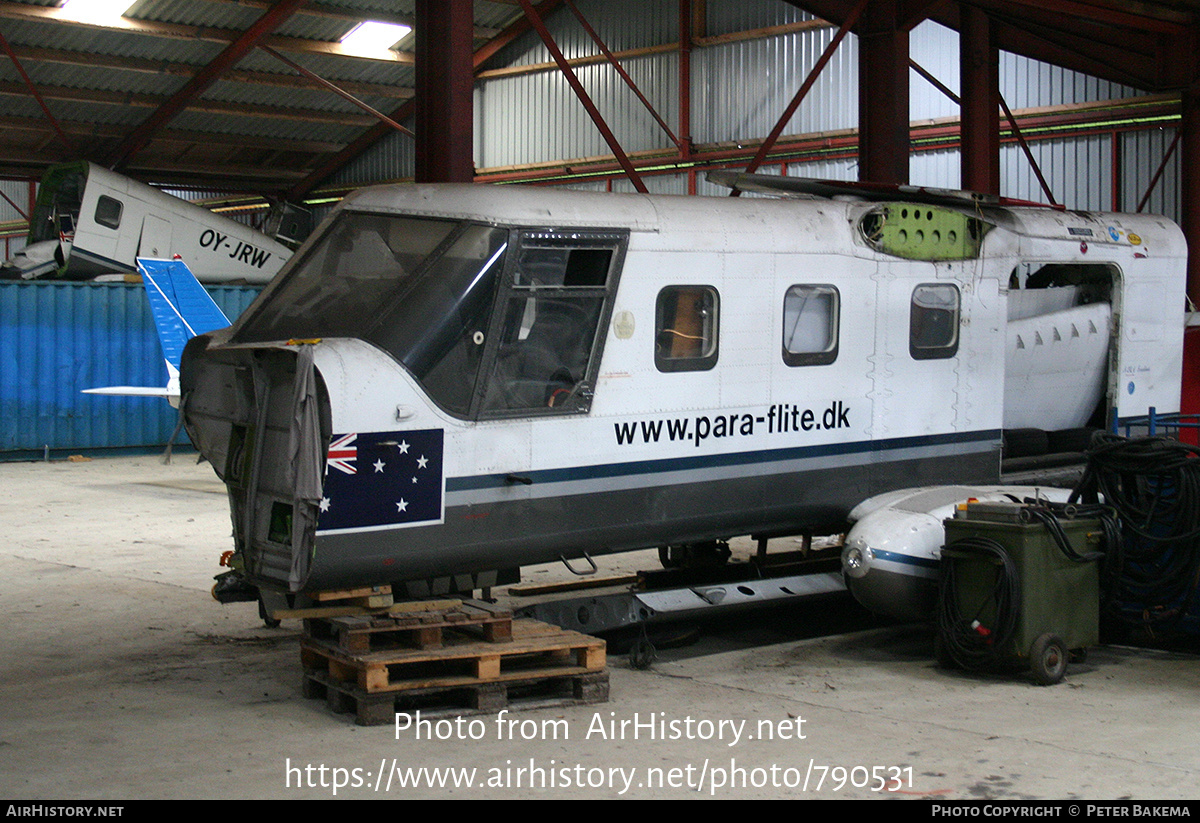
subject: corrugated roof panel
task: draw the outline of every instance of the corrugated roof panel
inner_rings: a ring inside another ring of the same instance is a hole
[[[287,52],[284,56],[326,80],[336,83],[340,80],[348,80],[413,87],[414,79],[414,66],[381,60],[351,59],[328,55]],[[280,74],[295,74],[293,70],[267,53],[257,50],[246,55],[237,65],[238,70],[259,71]]]
[[[301,87],[270,86],[236,82],[218,81],[205,92],[201,99],[252,106],[263,106],[281,109],[309,109],[318,111],[368,117],[372,116],[334,92],[324,89]],[[379,110],[387,112],[399,105],[401,101],[372,95],[357,95],[358,99]]]
[[[29,187],[27,182],[15,180],[0,180],[0,191],[5,196],[0,198],[0,222],[21,221],[27,219],[21,213],[8,202],[10,200],[28,214],[29,208]]]
[[[803,163],[787,163],[787,176],[843,181],[854,181],[858,179],[858,162],[856,158],[826,158]]]
[[[1011,109],[1058,105],[1112,99],[1134,95],[1139,93],[1130,87],[1092,77],[1060,67],[1005,52],[1000,52],[1000,90]]]
[[[309,120],[292,120],[230,115],[217,115],[207,112],[188,109],[180,113],[170,124],[173,130],[247,135],[257,137],[275,137],[287,139],[301,139],[344,143],[355,137],[366,127],[375,122],[367,115],[347,115],[361,119],[361,123],[357,125],[346,125]]]
[[[531,74],[493,78],[477,86],[476,102],[482,134],[477,142],[477,165],[485,167],[612,154],[608,146],[563,75],[557,72],[539,72]],[[671,147],[669,138],[608,63],[576,67],[577,76],[625,152]],[[677,64],[675,54],[645,56],[621,61],[623,67],[668,124],[677,123]]]
[[[66,26],[45,21],[5,20],[5,36],[11,44],[50,48],[84,53],[103,54],[190,63],[203,65],[221,52],[223,44],[210,41],[135,33],[121,30],[79,26]]]
[[[58,89],[84,89],[111,93],[111,104],[98,101],[96,105],[125,105],[123,98],[125,94],[144,95],[151,100],[158,99],[164,101],[187,81],[186,77],[117,70],[90,70],[84,66],[38,61],[28,61],[28,65],[23,64],[34,83],[50,103],[57,99]],[[8,60],[0,63],[0,79],[18,83],[19,76]]]
[[[649,175],[642,178],[643,182],[649,193],[658,195],[663,194],[686,195],[688,187],[686,174],[672,174],[668,175]],[[631,181],[625,177],[612,179],[612,191],[618,193],[635,193],[636,189]]]
[[[910,155],[910,183],[917,185],[956,190],[961,188],[961,156],[958,149],[946,149],[944,150],[918,152]]]
[[[616,52],[678,41],[678,4],[666,0],[576,0],[576,6],[610,51]],[[599,54],[600,50],[568,8],[560,7],[544,18],[546,26],[561,52],[569,59]],[[489,68],[553,62],[553,58],[537,33],[531,30],[512,42],[489,64]]]
[[[1112,206],[1111,141],[1106,135],[1032,142],[1030,149],[1057,201],[1069,209],[1077,210],[1110,211]],[[1049,201],[1023,151],[1017,144],[1007,144],[1001,147],[1001,195],[1044,203]]]
[[[487,0],[474,0],[474,16],[477,26],[486,27],[501,30],[523,15],[519,7],[504,3]]]
[[[193,0],[142,0],[129,9],[131,19],[162,22],[222,29],[245,30],[263,15],[263,10],[237,3],[197,2]]]
[[[780,2],[768,3],[749,3],[736,0],[710,0],[706,4],[705,20],[706,26],[705,35],[712,36],[788,24],[813,19],[813,15],[789,4]]]
[[[49,100],[47,106],[58,121],[108,125],[125,125],[134,124],[147,117],[147,109],[114,105],[101,105],[61,100]],[[27,96],[4,95],[0,97],[3,102],[5,116],[30,118],[44,122],[45,116],[41,109],[33,99]]]

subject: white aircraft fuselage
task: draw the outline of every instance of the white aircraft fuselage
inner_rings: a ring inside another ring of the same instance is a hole
[[[757,534],[838,533],[856,503],[890,490],[937,483],[998,483],[1006,417],[1031,426],[1024,401],[1037,408],[1048,385],[1065,395],[1093,392],[1072,419],[1054,419],[1053,429],[1081,426],[1113,407],[1121,415],[1179,409],[1185,250],[1179,229],[1166,218],[945,202],[765,199],[594,194],[540,188],[404,185],[362,190],[345,200],[232,328],[195,338],[183,355],[182,384],[187,431],[229,487],[236,546],[249,579],[262,586],[299,592],[377,583],[424,580],[434,590],[488,585],[493,572],[556,559]],[[1010,294],[1039,291],[1021,319],[1105,302],[1105,312],[1024,330],[1018,357],[1010,331]],[[1071,347],[1095,334],[1107,334],[1098,370],[1073,367],[1061,376],[1024,351]],[[1006,392],[1006,381],[1025,380],[1027,393]]]
[[[26,245],[3,264],[0,276],[23,279],[60,278],[82,280],[113,273],[136,273],[136,258],[169,259],[176,255],[186,260],[199,281],[206,283],[241,282],[255,284],[267,284],[291,255],[291,249],[249,226],[92,163],[81,161],[51,167],[42,179]]]

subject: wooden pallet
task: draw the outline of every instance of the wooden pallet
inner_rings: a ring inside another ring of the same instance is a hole
[[[389,613],[369,615],[307,618],[304,622],[304,637],[331,645],[351,654],[358,654],[405,649],[433,649],[443,647],[445,632],[449,631],[491,643],[512,641],[512,611],[476,601],[465,601],[448,608],[438,608],[401,613]]]
[[[609,675],[606,670],[601,672],[485,683],[463,686],[369,693],[359,688],[355,682],[337,682],[324,671],[307,671],[304,678],[303,690],[306,698],[325,699],[330,710],[336,713],[355,713],[357,725],[393,724],[397,713],[420,711],[423,718],[435,719],[444,717],[497,712],[501,709],[530,709],[607,702],[609,695]]]
[[[351,652],[328,640],[306,637],[301,639],[301,659],[306,672],[323,671],[336,683],[353,682],[366,693],[469,686],[492,682],[524,680],[572,675],[603,671],[606,665],[605,641],[531,620],[513,620],[511,638],[502,643],[472,640],[446,634],[442,646],[422,649]]]

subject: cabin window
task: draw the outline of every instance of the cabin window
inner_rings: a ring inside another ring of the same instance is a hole
[[[538,231],[526,231],[521,233],[510,283],[498,300],[491,371],[483,392],[481,413],[485,416],[572,413],[588,411],[603,338],[597,331],[606,326],[624,241],[624,234]]]
[[[838,351],[840,301],[838,289],[830,285],[794,285],[789,288],[784,297],[782,352],[784,362],[790,366],[828,365],[836,360]]]
[[[915,359],[936,359],[953,357],[957,351],[959,338],[960,296],[958,288],[951,284],[922,284],[915,288],[912,295],[910,315],[910,354]]]
[[[113,229],[119,229],[123,209],[123,205],[120,201],[105,195],[101,195],[98,200],[94,216],[95,221],[101,225]]]
[[[718,312],[719,300],[717,290],[708,286],[670,286],[659,292],[656,308],[656,327],[655,362],[658,369],[665,372],[705,370],[713,368],[718,359]]]

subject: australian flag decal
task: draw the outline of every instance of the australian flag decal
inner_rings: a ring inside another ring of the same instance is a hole
[[[393,432],[363,432],[335,435],[328,450],[323,492],[318,521],[318,531],[371,530],[441,523],[444,515],[443,448],[443,429]]]

